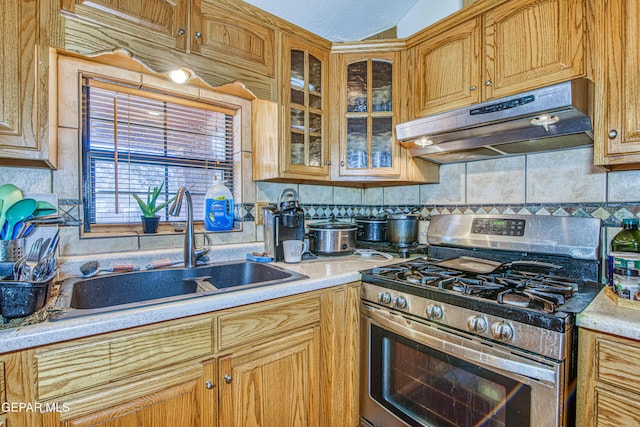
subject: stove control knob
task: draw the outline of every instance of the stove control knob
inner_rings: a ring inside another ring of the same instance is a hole
[[[392,300],[391,294],[387,292],[380,292],[378,296],[378,301],[382,304],[390,304]]]
[[[430,320],[439,320],[443,318],[443,314],[444,314],[442,306],[434,304],[428,304],[426,311],[427,318]]]
[[[513,328],[506,322],[503,321],[494,323],[491,327],[491,333],[494,339],[504,342],[509,341],[513,339],[514,333]]]
[[[407,302],[405,298],[401,296],[399,296],[395,298],[395,300],[394,304],[397,309],[405,309],[407,306]]]
[[[486,318],[481,315],[474,315],[467,318],[467,323],[468,329],[472,332],[479,334],[486,332],[488,328],[488,324]]]

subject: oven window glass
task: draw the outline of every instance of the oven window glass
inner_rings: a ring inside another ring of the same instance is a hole
[[[407,423],[414,426],[455,427],[468,426],[497,427],[530,425],[530,387],[468,362],[453,357],[372,325],[371,334],[370,391],[373,398]]]

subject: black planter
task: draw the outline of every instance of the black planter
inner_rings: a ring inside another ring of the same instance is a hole
[[[160,218],[159,216],[151,217],[147,217],[141,216],[142,225],[143,231],[143,233],[148,234],[157,233]]]

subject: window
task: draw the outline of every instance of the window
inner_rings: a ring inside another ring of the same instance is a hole
[[[193,199],[195,220],[203,218],[204,196],[216,177],[234,193],[234,152],[235,110],[220,106],[136,88],[96,78],[84,77],[82,90],[83,108],[82,150],[84,231],[89,232],[103,225],[140,224],[140,210],[132,194],[138,194],[145,200],[148,188],[162,187],[162,194],[157,203],[169,200],[182,185],[190,190]],[[185,219],[186,209],[181,210],[181,218],[169,218],[167,207],[158,213],[164,222]]]

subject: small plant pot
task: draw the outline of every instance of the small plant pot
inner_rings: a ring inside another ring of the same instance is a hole
[[[142,225],[143,231],[143,233],[148,234],[157,233],[158,228],[159,224],[160,218],[159,216],[151,217],[147,217],[141,216]]]

